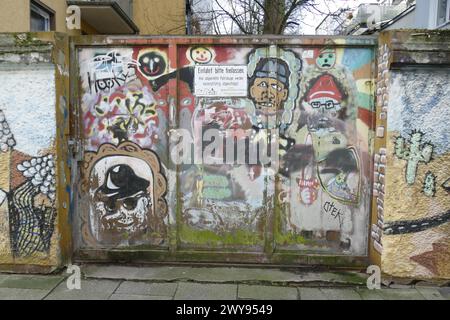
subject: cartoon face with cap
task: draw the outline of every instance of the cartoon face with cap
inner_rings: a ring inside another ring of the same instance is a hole
[[[137,170],[139,163],[115,163],[106,170],[106,174],[103,178],[98,180],[101,184],[97,189],[91,192],[95,206],[95,210],[91,211],[90,221],[92,233],[97,240],[101,242],[110,242],[117,239],[122,240],[123,236],[129,240],[133,241],[146,232],[148,228],[148,218],[152,210],[152,185],[150,177],[145,177]]]
[[[343,95],[339,89],[333,77],[328,74],[326,74],[319,77],[314,83],[307,95],[306,100],[306,108],[309,115],[308,128],[309,126],[310,131],[316,131],[322,129],[327,129],[330,131],[335,131],[335,126],[334,121],[339,115],[342,108],[341,103],[343,99]]]
[[[283,60],[275,58],[263,58],[258,63],[254,72],[254,74],[250,80],[249,89],[250,96],[254,103],[257,109],[266,113],[273,113],[283,108],[283,103],[287,100],[288,96],[289,81],[290,73],[288,65]]]

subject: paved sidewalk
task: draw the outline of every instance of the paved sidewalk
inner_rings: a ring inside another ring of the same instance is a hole
[[[140,267],[89,266],[82,268],[83,276],[81,283],[81,290],[68,290],[67,285],[67,274],[53,275],[16,275],[0,274],[0,300],[32,299],[37,300],[177,300],[263,300],[267,299],[282,300],[445,300],[450,300],[450,287],[444,287],[424,285],[398,285],[393,288],[383,288],[379,290],[368,290],[365,286],[365,276],[354,273],[345,273],[283,271],[271,269],[231,268],[158,267]]]

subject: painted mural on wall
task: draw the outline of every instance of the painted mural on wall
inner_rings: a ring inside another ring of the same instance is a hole
[[[0,70],[0,261],[7,263],[13,261],[17,262],[48,258],[52,253],[52,240],[55,234],[56,204],[56,170],[57,164],[55,154],[55,99],[48,99],[55,93],[54,68],[38,66],[33,68],[25,68],[12,71]]]
[[[450,278],[450,200],[447,183],[449,176],[450,150],[448,124],[450,117],[447,101],[450,97],[450,90],[446,84],[450,79],[447,72],[421,70],[393,72],[392,76],[388,114],[388,150],[392,150],[392,156],[388,156],[388,174],[386,178],[385,217],[382,264],[383,270],[393,275],[423,278]],[[423,93],[417,97],[418,90]]]
[[[312,248],[318,251],[364,254],[366,250],[365,230],[368,216],[370,200],[368,196],[369,152],[368,138],[371,133],[371,121],[373,106],[371,100],[371,65],[373,58],[371,50],[349,49],[337,49],[330,46],[324,48],[303,52],[306,62],[300,86],[300,95],[293,113],[293,122],[289,124],[283,134],[287,139],[290,147],[282,157],[279,201],[282,203],[283,219],[280,223],[282,232],[277,240],[280,245],[297,248]]]
[[[371,49],[337,49],[331,44],[315,49],[269,47],[178,45],[177,61],[169,61],[168,47],[158,46],[113,49],[99,48],[83,49],[80,53],[80,74],[83,86],[82,111],[85,148],[88,155],[83,172],[86,191],[84,196],[88,205],[84,215],[83,240],[86,245],[130,245],[147,243],[165,245],[165,230],[173,223],[179,224],[177,237],[183,245],[210,248],[242,246],[258,251],[263,249],[269,216],[280,206],[275,242],[287,248],[304,249],[360,255],[366,254],[369,210],[369,140],[372,109],[372,66],[373,54]],[[172,148],[181,145],[182,140],[190,146],[182,152],[184,161],[178,165],[180,212],[176,219],[175,211],[164,192],[158,196],[168,204],[162,209],[155,206],[154,190],[155,176],[159,174],[169,189],[178,183],[168,179]],[[177,130],[168,130],[174,111],[178,120]],[[147,154],[158,161],[158,166],[143,158],[138,154]],[[133,146],[134,151],[126,156],[121,151],[123,146]],[[124,201],[137,195],[130,211]],[[178,98],[169,94],[175,85],[178,91]]]
[[[157,47],[140,49],[85,49],[80,54],[80,74],[83,81],[84,94],[82,101],[82,110],[85,150],[81,198],[85,200],[86,208],[81,210],[81,234],[83,246],[93,247],[98,246],[129,246],[147,244],[160,246],[167,244],[168,207],[165,197],[167,190],[167,128],[169,100],[167,86],[155,81],[171,72],[166,49]]]

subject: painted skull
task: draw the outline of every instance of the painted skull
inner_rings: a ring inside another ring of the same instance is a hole
[[[146,232],[148,225],[147,217],[152,207],[152,202],[149,188],[150,182],[145,179],[138,176],[131,167],[125,164],[119,164],[108,169],[103,185],[96,190],[94,195],[95,207],[95,217],[93,217],[97,232],[93,232],[97,239],[100,241],[107,239],[111,236],[115,238],[122,236],[132,239]]]

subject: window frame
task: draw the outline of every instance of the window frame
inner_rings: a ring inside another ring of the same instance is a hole
[[[436,29],[438,29],[450,23],[450,0],[445,0],[447,1],[446,5],[445,20],[443,23],[439,23],[438,18],[439,20],[439,4],[440,0],[436,0],[435,3],[435,16],[434,24]]]
[[[31,0],[30,3],[30,31],[35,32],[44,32],[55,31],[55,11],[50,8],[38,0]],[[31,14],[34,13],[38,15],[44,19],[45,21],[46,27],[45,25],[45,30],[32,30],[31,21]]]

